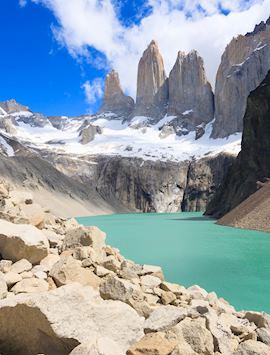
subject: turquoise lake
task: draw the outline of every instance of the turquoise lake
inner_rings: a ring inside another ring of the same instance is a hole
[[[270,312],[270,234],[260,232],[243,230],[216,225],[214,220],[203,217],[201,213],[174,213],[172,214],[119,214],[103,216],[77,218],[79,222],[85,225],[96,225],[107,233],[107,243],[120,249],[122,255],[138,263],[160,265],[163,269],[167,281],[178,283],[187,287],[192,285],[197,284],[209,291],[215,291],[219,297],[223,297],[239,310],[246,309]]]

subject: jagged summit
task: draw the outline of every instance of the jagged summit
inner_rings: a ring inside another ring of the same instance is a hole
[[[11,113],[24,111],[31,112],[31,110],[26,106],[19,103],[14,99],[10,99],[10,100],[0,102],[0,106],[5,112],[9,114]]]
[[[102,106],[100,111],[103,112],[110,111],[122,115],[130,115],[134,108],[134,100],[130,97],[125,95],[122,90],[118,73],[113,69],[106,77],[105,87],[105,91]]]
[[[214,100],[211,86],[206,77],[203,60],[195,49],[186,54],[186,53],[179,50],[175,64],[169,75],[169,97],[168,114],[177,116],[185,114],[186,112],[190,112],[189,119],[192,123],[196,125],[209,122],[214,118]]]
[[[138,67],[137,86],[137,94],[135,115],[142,115],[154,118],[159,118],[165,113],[168,97],[168,84],[165,72],[164,63],[156,41],[152,40],[140,59]]]
[[[265,21],[261,21],[259,24],[255,25],[254,30],[252,32],[248,32],[246,35],[248,38],[248,36],[252,36],[256,34],[265,30],[268,25],[270,25],[270,17]]]

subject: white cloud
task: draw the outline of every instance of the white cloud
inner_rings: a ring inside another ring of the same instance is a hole
[[[86,81],[82,86],[82,88],[84,91],[87,103],[90,105],[94,104],[97,100],[101,98],[103,94],[103,83],[101,79],[97,78],[90,82],[91,81]]]
[[[197,49],[204,59],[208,76],[212,84],[214,84],[216,72],[220,62],[220,58],[225,47],[234,36],[252,31],[256,23],[268,19],[270,12],[270,0],[152,0],[148,0],[148,5],[152,7],[151,13],[142,19],[139,24],[134,24],[128,27],[123,26],[118,16],[119,12],[115,8],[111,0],[31,0],[37,3],[41,3],[51,9],[58,21],[59,26],[53,30],[56,38],[67,47],[72,55],[87,55],[90,46],[104,54],[111,66],[115,68],[119,73],[122,85],[125,91],[134,97],[136,89],[137,63],[143,51],[152,39],[158,40],[168,75],[171,70],[179,50],[188,51],[192,49]],[[227,17],[220,13],[221,8],[231,12]]]
[[[27,5],[27,0],[19,0],[19,6],[23,8],[24,7]]]

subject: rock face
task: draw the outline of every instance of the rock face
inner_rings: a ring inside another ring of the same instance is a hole
[[[165,114],[168,98],[168,83],[165,72],[163,60],[156,42],[152,41],[144,52],[142,57],[139,62],[138,68],[137,87],[137,94],[135,112],[133,115],[146,116],[153,118],[160,118]]]
[[[218,217],[222,216],[237,206],[248,197],[252,194],[269,179],[270,175],[269,159],[270,149],[269,137],[270,133],[270,71],[265,79],[258,88],[251,93],[248,99],[246,113],[244,119],[244,126],[242,142],[242,149],[235,162],[229,171],[221,187],[207,208],[207,213]],[[259,203],[258,199],[252,199],[247,205],[243,205],[244,209],[241,218],[243,218],[243,214],[251,212]],[[257,215],[257,223],[259,223],[260,215]],[[241,217],[238,213],[234,218]],[[264,202],[263,194],[261,201]],[[264,196],[269,196],[268,192]]]
[[[126,117],[130,115],[134,108],[134,100],[130,97],[125,95],[122,90],[118,74],[116,71],[112,70],[106,77],[105,88],[105,92],[101,109],[99,110],[102,112],[112,112],[119,115]]]
[[[184,120],[186,119],[196,126],[205,123],[212,121],[214,116],[214,97],[211,86],[206,77],[203,60],[195,50],[187,54],[179,51],[176,62],[169,76],[169,98],[168,115],[179,116]]]
[[[227,172],[235,157],[227,154],[221,154],[214,157],[203,158],[198,160],[179,162],[145,160],[137,158],[132,158],[105,156],[99,156],[92,160],[91,166],[85,161],[86,166],[84,175],[79,176],[82,172],[82,160],[78,166],[77,161],[71,159],[67,160],[57,156],[57,167],[66,174],[73,176],[75,172],[78,172],[76,178],[85,184],[94,184],[102,197],[108,201],[116,200],[131,211],[156,212],[198,211],[205,211],[206,205],[218,188]]]
[[[224,54],[217,74],[215,90],[215,115],[216,119],[214,125],[212,134],[212,138],[225,137],[236,132],[241,132],[243,127],[243,119],[246,108],[246,100],[251,91],[257,87],[265,77],[270,68],[270,21],[268,20],[266,24],[262,23],[255,28],[254,32],[233,39],[226,49]]]

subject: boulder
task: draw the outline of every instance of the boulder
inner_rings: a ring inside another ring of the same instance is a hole
[[[3,258],[9,259],[13,261],[17,261],[25,258],[26,259],[33,264],[40,262],[44,257],[48,255],[49,244],[47,239],[41,231],[35,227],[31,225],[27,225],[23,224],[22,225],[14,224],[4,220],[0,220],[0,252]]]
[[[119,301],[103,301],[91,287],[87,287],[74,283],[51,291],[39,294],[19,295],[0,302],[0,353],[31,355],[38,354],[68,355],[75,347],[82,343],[90,343],[94,338],[108,339],[117,344],[120,349],[119,355],[123,354],[137,341],[143,337],[143,319],[129,306]]]
[[[141,290],[139,286],[135,285],[127,280],[121,279],[115,276],[109,276],[100,284],[100,294],[103,299],[119,300],[126,303],[131,302],[132,299],[136,301],[143,301],[143,295]]]
[[[235,355],[269,355],[270,353],[270,347],[260,342],[259,342],[252,340],[248,340],[240,344],[236,351],[232,354]]]
[[[185,309],[183,309],[170,305],[166,305],[168,306],[161,306],[154,310],[149,317],[145,322],[144,326],[145,330],[146,333],[158,331],[164,331],[174,326],[186,317],[187,313]]]
[[[53,265],[57,263],[60,259],[60,257],[58,255],[50,254],[45,257],[45,258],[41,260],[40,264],[44,269],[46,271],[50,271],[52,269]]]
[[[48,291],[49,286],[47,282],[41,279],[35,278],[27,278],[20,281],[13,286],[11,290],[13,292],[16,294],[23,293],[38,293],[46,291]]]
[[[77,247],[81,247],[88,246],[92,247],[95,251],[100,252],[105,245],[106,234],[96,227],[86,227],[80,226],[73,229],[68,230],[64,239],[62,248],[63,250],[74,249]]]
[[[162,283],[161,282],[160,278],[154,276],[148,275],[144,276],[143,275],[140,279],[141,285],[151,288],[153,288],[158,286]]]
[[[11,272],[20,274],[21,273],[26,271],[30,271],[32,269],[32,265],[29,261],[25,259],[21,259],[13,264],[10,269]]]
[[[20,215],[23,219],[24,218],[29,221],[29,224],[31,224],[37,227],[42,226],[44,221],[45,215],[43,208],[39,205],[34,203],[35,204],[21,204],[19,205],[20,211]]]
[[[203,355],[214,355],[214,344],[213,337],[209,330],[206,327],[206,323],[205,319],[201,318],[193,319],[187,317],[174,327],[171,331],[178,338],[181,344],[181,339],[184,339],[185,342],[190,345],[190,346],[194,352]]]
[[[22,276],[19,274],[11,271],[7,273],[3,275],[3,277],[8,287],[10,287],[17,283],[18,282],[22,280]]]
[[[109,255],[111,256],[107,256],[104,260],[103,263],[102,263],[105,268],[116,273],[117,272],[119,271],[121,267],[121,263],[118,261],[114,255]]]
[[[270,346],[270,330],[265,328],[260,328],[256,329],[256,332],[258,336],[258,339],[265,344],[269,346]]]
[[[263,312],[264,313],[254,312],[249,311],[245,313],[244,318],[245,318],[250,322],[252,322],[259,328],[267,327],[270,328],[270,316],[267,314]]]
[[[142,354],[149,355],[153,354],[156,355],[168,355],[172,353],[172,352],[175,348],[177,344],[177,343],[174,339],[169,340],[165,338],[165,334],[163,333],[158,332],[156,333],[150,333],[144,336],[140,341],[135,344],[127,351],[127,355],[144,355]]]
[[[69,283],[76,282],[80,283],[82,285],[88,285],[98,289],[100,282],[100,278],[93,273],[93,272],[88,269],[81,267],[81,263],[77,260],[73,259],[70,255],[66,257],[61,257],[59,261],[53,265],[50,271],[50,275],[53,279],[58,287]]]
[[[71,355],[123,355],[125,354],[119,347],[115,342],[110,339],[106,338],[98,338],[93,340],[86,343],[82,344],[76,347],[70,354]]]

